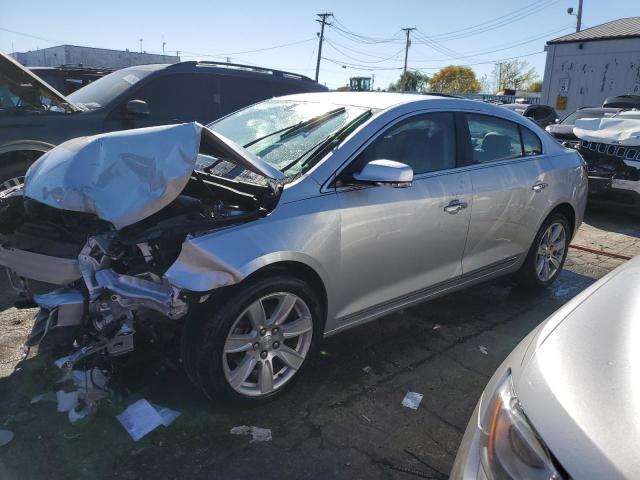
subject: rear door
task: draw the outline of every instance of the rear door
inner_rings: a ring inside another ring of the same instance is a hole
[[[344,171],[338,176],[337,193],[341,210],[341,266],[338,291],[342,297],[338,299],[337,316],[347,322],[351,316],[368,308],[419,293],[432,286],[457,279],[461,274],[461,263],[470,216],[471,186],[469,174],[456,169],[457,151],[454,114],[449,112],[415,114],[390,126],[369,143]],[[409,188],[395,188],[384,186],[359,186],[349,182],[352,174],[361,170],[366,163],[378,159],[395,160],[411,166],[414,172],[414,182]]]
[[[547,188],[551,180],[546,168],[540,139],[533,131],[514,122],[483,114],[467,113],[465,123],[471,154],[467,170],[470,174],[473,187],[473,194],[471,218],[462,267],[464,275],[488,267],[502,267],[514,263],[527,252],[532,242],[547,206]]]

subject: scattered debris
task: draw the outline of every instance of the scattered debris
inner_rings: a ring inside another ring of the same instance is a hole
[[[12,431],[3,429],[0,429],[0,447],[6,445],[12,441],[14,437],[14,435]]]
[[[360,415],[364,418],[364,419],[370,423],[371,423],[371,419],[365,415],[363,414]]]
[[[243,426],[245,425],[233,427],[230,431],[230,434],[239,435],[252,436],[250,443],[259,442],[266,442],[272,440],[272,435],[271,430],[253,426]]]
[[[61,413],[68,412],[76,407],[78,403],[79,396],[78,391],[66,392],[63,390],[56,391],[57,403],[57,411]]]
[[[415,392],[407,392],[402,402],[402,406],[412,409],[417,410],[423,398],[422,394]]]
[[[433,326],[432,329],[435,330],[439,330],[441,327],[441,325],[439,324],[437,324]]]
[[[31,399],[30,404],[33,404],[38,403],[41,401],[48,401],[57,402],[57,398],[55,393],[53,391],[49,391],[51,392],[48,392],[36,395]]]
[[[170,425],[181,413],[167,408],[152,404],[143,398],[128,406],[121,414],[116,417],[135,442],[161,425],[166,426]]]
[[[488,351],[487,347],[481,345],[480,347],[479,345],[479,351],[484,355],[488,355]]]
[[[81,434],[72,434],[64,433],[63,436],[66,440],[73,440],[78,438],[81,437]]]
[[[372,372],[372,367],[370,366],[366,366],[362,369],[364,373],[369,374]]]
[[[72,409],[68,411],[68,418],[71,424],[84,423],[88,423],[92,419],[93,419],[97,412],[98,406],[96,402],[91,400],[82,400],[77,406]]]

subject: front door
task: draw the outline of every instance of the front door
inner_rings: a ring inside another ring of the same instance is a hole
[[[461,275],[461,262],[470,218],[471,186],[469,174],[456,171],[456,141],[453,114],[444,112],[415,115],[394,124],[372,141],[339,176],[337,190],[341,212],[341,267],[339,279],[340,284],[336,318],[345,323],[359,313],[401,297],[410,295],[440,283],[454,280]],[[384,186],[359,186],[349,182],[349,177],[369,162],[377,159],[395,160],[411,166],[414,172],[413,185],[407,188],[395,188]]]

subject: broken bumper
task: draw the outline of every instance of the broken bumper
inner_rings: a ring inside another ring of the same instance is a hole
[[[0,245],[0,265],[4,266],[21,277],[56,285],[66,285],[75,281],[81,278],[81,274],[78,260],[65,258],[55,257],[17,249],[13,248],[5,248]]]

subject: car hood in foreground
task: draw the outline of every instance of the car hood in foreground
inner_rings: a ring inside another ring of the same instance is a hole
[[[587,141],[628,146],[640,146],[640,120],[634,119],[614,118],[593,118],[577,119],[574,129],[574,134],[579,138]]]
[[[5,88],[10,92],[16,88],[23,90],[30,90],[35,95],[39,96],[42,90],[53,99],[68,106],[72,111],[82,111],[83,109],[69,100],[69,99],[39,77],[10,57],[0,52],[0,89]]]
[[[529,350],[535,348],[535,352],[514,380],[517,394],[528,417],[546,444],[573,478],[636,478],[640,473],[640,457],[637,450],[640,438],[640,258],[629,262],[594,285],[590,295],[577,297],[564,307],[570,312],[560,321],[553,317],[541,328]]]
[[[201,144],[206,146],[208,152],[237,164],[250,171],[270,179],[278,180],[285,177],[281,172],[224,137],[196,123],[178,124],[114,132],[70,140],[49,151],[33,164],[26,175],[24,192],[27,197],[50,206],[64,210],[91,213],[111,223],[118,229],[137,222],[157,212],[170,203],[182,192],[195,168]]]

